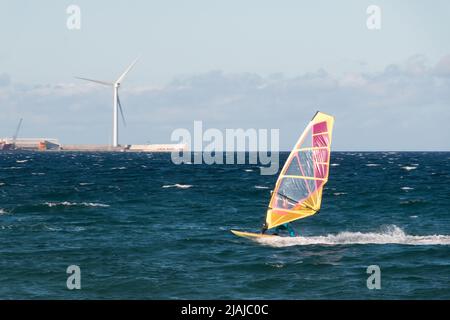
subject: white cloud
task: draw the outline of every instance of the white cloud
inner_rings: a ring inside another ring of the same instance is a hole
[[[179,127],[191,128],[194,120],[204,120],[206,127],[227,128],[281,128],[282,149],[289,149],[315,111],[319,109],[336,115],[336,131],[335,146],[339,149],[382,149],[413,150],[448,149],[450,134],[446,124],[450,121],[450,55],[442,58],[435,66],[430,66],[424,56],[416,55],[397,65],[391,65],[377,73],[351,72],[338,77],[323,70],[287,78],[282,74],[274,74],[264,77],[253,73],[231,74],[218,71],[178,78],[164,86],[121,87],[121,99],[129,126],[121,129],[122,141],[127,143],[158,142],[168,142],[172,130]],[[82,142],[108,143],[110,135],[112,93],[109,88],[74,81],[74,83],[31,86],[10,83],[0,88],[0,103],[6,111],[0,115],[1,122],[12,123],[7,130],[12,131],[18,118],[25,117],[24,128],[28,134],[38,136],[47,135],[57,137],[65,143]],[[1,135],[10,134],[2,130]]]

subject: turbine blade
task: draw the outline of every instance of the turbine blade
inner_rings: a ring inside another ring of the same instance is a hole
[[[116,81],[116,83],[120,83],[124,78],[126,75],[134,66],[139,59],[141,57],[137,57],[129,66],[120,76]]]
[[[117,102],[121,116],[124,126],[126,126],[126,122],[123,111],[120,101],[119,95],[117,92]]]
[[[75,77],[75,78],[88,81],[98,83],[103,85],[110,86],[114,85],[113,83],[109,82],[102,81],[98,80],[96,80],[85,78],[79,77]]]

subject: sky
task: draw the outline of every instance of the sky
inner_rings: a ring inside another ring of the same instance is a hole
[[[193,129],[193,120],[202,120],[204,128],[280,129],[280,149],[289,150],[315,111],[320,110],[336,116],[333,150],[425,150],[450,150],[450,37],[450,2],[441,0],[431,2],[422,0],[372,1],[357,0],[327,1],[206,0],[126,1],[118,2],[104,1],[0,0],[0,137],[12,136],[20,118],[24,119],[20,136],[57,138],[63,143],[110,143],[112,138],[112,89],[73,78],[77,76],[112,81],[139,55],[140,60],[122,83],[121,99],[128,125],[119,127],[121,144],[144,143],[168,143],[172,132],[178,128]],[[381,10],[381,29],[369,30],[365,22],[370,15],[366,11],[369,5],[377,5]],[[68,5],[76,5],[81,9],[80,30],[67,29]]]

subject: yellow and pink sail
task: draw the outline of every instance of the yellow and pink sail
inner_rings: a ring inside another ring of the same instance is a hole
[[[310,216],[318,212],[321,206],[322,194],[324,186],[328,180],[330,161],[330,151],[334,119],[333,117],[321,112],[317,112],[304,131],[295,145],[282,169],[275,186],[268,208],[266,218],[266,225],[269,229],[285,223]]]

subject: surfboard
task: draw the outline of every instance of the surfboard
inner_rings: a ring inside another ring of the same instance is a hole
[[[307,126],[297,141],[287,159],[279,175],[272,193],[266,214],[265,226],[269,230],[281,225],[300,219],[309,217],[319,212],[321,206],[323,189],[328,180],[330,163],[332,134],[334,123],[334,117],[321,112],[317,112]],[[274,235],[236,231],[232,230],[234,234],[242,237],[251,238],[269,237]]]
[[[249,239],[265,238],[270,237],[278,237],[277,235],[265,234],[258,233],[246,232],[234,230],[230,230],[231,232],[237,236]]]

